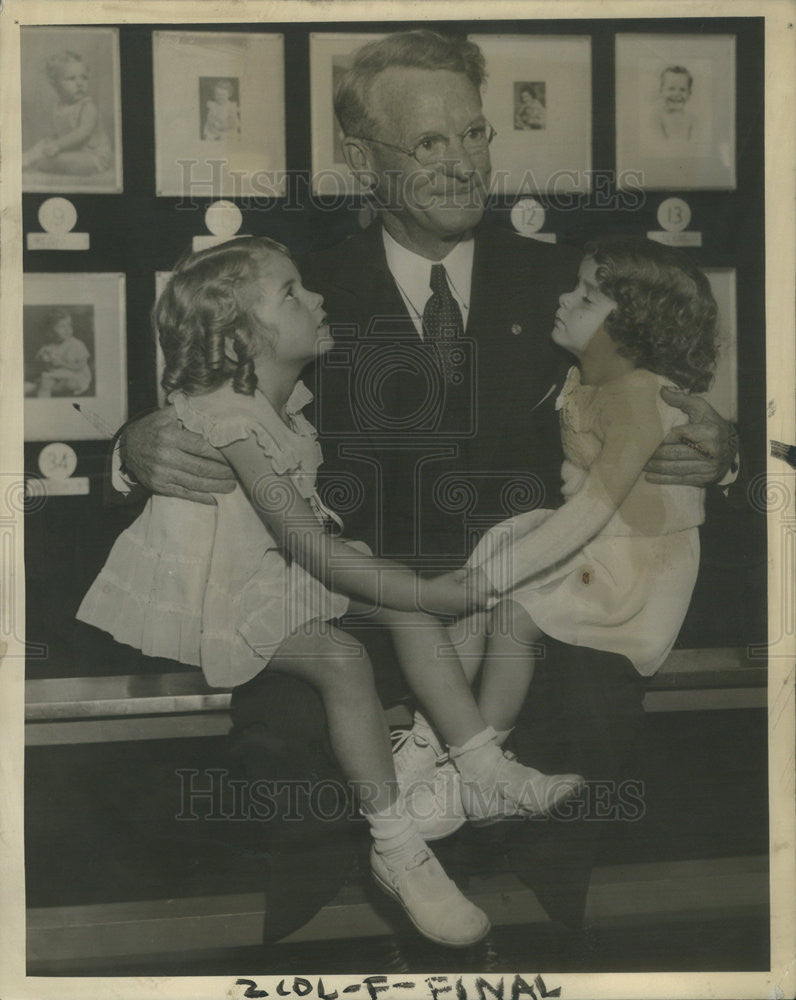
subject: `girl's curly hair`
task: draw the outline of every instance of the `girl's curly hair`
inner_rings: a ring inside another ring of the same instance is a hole
[[[614,237],[589,243],[584,250],[597,264],[596,276],[600,290],[618,305],[605,321],[606,331],[617,344],[619,353],[631,359],[638,366],[669,378],[681,388],[699,392],[707,390],[712,380],[717,350],[717,306],[706,277],[683,252],[640,237]]]
[[[191,395],[218,388],[230,378],[234,391],[253,396],[257,384],[254,363],[261,337],[269,333],[253,312],[259,297],[253,285],[274,253],[291,256],[286,246],[267,238],[240,237],[206,250],[184,256],[178,263],[152,313],[153,324],[162,348],[165,362],[162,385],[166,392],[180,389]],[[237,361],[231,360],[226,354],[227,340],[231,341]]]

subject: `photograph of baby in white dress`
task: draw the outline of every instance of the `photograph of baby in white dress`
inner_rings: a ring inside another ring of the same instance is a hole
[[[22,31],[22,166],[24,191],[55,191],[120,192],[122,188],[118,36],[112,28],[58,29],[35,27]]]

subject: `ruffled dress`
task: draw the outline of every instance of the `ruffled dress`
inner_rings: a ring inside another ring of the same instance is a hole
[[[295,561],[288,562],[239,485],[232,493],[215,495],[216,505],[205,505],[177,498],[151,496],[139,518],[119,536],[104,566],[80,606],[77,617],[150,656],[164,657],[201,667],[210,686],[229,688],[250,680],[262,670],[284,640],[311,621],[336,619],[347,611],[348,597],[327,589]],[[302,496],[307,499],[321,522],[338,519],[321,505],[316,492],[316,472],[323,459],[315,431],[300,411],[313,397],[299,381],[284,408],[288,427],[259,390],[251,397],[235,392],[229,384],[211,393],[198,396],[175,392],[169,397],[182,425],[218,448],[252,435],[276,472],[290,477]]]
[[[677,637],[689,605],[699,566],[699,526],[704,520],[704,489],[688,486],[667,486],[647,483],[642,471],[627,495],[603,526],[578,525],[588,541],[573,551],[572,537],[557,533],[553,510],[532,510],[500,523],[487,532],[471,555],[468,566],[482,566],[498,590],[525,609],[543,633],[567,643],[621,654],[629,658],[641,675],[652,675],[664,661]],[[572,368],[557,402],[565,457],[562,469],[564,504],[572,503],[586,483],[588,471],[601,452],[606,435],[607,413],[628,414],[624,432],[628,439],[637,430],[631,417],[635,413],[658,414],[660,441],[674,427],[687,421],[683,412],[664,403],[659,388],[672,383],[641,368],[604,386],[582,386],[578,368]],[[526,569],[511,566],[513,549],[523,538],[533,573],[522,577]],[[517,578],[523,577],[509,590],[499,580]]]

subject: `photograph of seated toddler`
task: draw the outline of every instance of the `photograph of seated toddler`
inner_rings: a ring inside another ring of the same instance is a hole
[[[235,83],[230,79],[220,79],[212,82],[211,89],[212,96],[205,102],[205,114],[202,130],[202,139],[212,141],[222,141],[240,134],[240,115],[238,102],[233,99],[235,94]]]
[[[527,83],[515,84],[515,95],[514,126],[515,130],[534,130],[545,129],[547,122],[547,112],[545,98],[545,82],[536,83]]]
[[[90,92],[91,86],[89,67],[85,58],[78,52],[68,49],[62,49],[52,54],[46,61],[44,68],[47,78],[56,95],[56,100],[50,112],[48,133],[22,152],[22,170],[74,176],[89,176],[103,172],[113,165],[113,151],[110,138],[103,124],[97,102]]]
[[[47,314],[44,324],[45,343],[36,352],[31,372],[26,375],[24,395],[41,398],[86,395],[93,381],[90,363],[91,354],[84,341],[75,335],[72,315],[66,308],[55,308]]]

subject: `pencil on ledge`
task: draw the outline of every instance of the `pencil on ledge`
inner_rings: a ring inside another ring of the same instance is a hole
[[[789,446],[784,443],[772,440],[770,443],[770,453],[772,457],[780,458],[789,464],[791,467],[796,469],[796,446],[793,445]]]
[[[92,410],[81,405],[81,404],[73,402],[73,407],[97,430],[105,437],[112,438],[115,432],[101,417]]]

